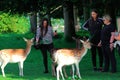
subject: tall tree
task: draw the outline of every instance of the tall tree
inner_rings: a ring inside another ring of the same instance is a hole
[[[88,21],[88,19],[90,15],[90,7],[89,0],[83,0],[83,14],[85,22],[87,19]]]
[[[72,40],[72,36],[76,35],[75,34],[74,20],[73,11],[73,3],[70,1],[65,1],[63,5],[64,19],[64,23],[65,25],[64,30],[64,34],[65,40],[69,41]]]
[[[37,16],[36,12],[33,12],[29,14],[30,20],[30,27],[31,25],[30,30],[31,32],[36,33],[37,23]]]
[[[105,3],[104,14],[108,14],[112,17],[112,21],[115,26],[116,26],[116,20],[115,9],[115,5],[113,0],[108,0],[110,1],[106,0],[105,1]]]

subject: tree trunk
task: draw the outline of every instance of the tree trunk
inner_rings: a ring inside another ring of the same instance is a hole
[[[114,3],[113,5],[112,1],[110,1],[106,3],[105,9],[104,13],[107,14],[109,14],[110,15],[112,19],[112,23],[116,26],[116,19],[115,12]]]
[[[64,34],[65,40],[70,41],[72,40],[72,36],[75,36],[75,31],[74,22],[73,9],[73,3],[69,1],[65,1],[64,5],[63,5],[64,19],[64,23],[65,25],[64,30]]]
[[[48,17],[49,25],[52,26],[51,19],[51,15],[49,14],[46,16]]]
[[[79,23],[77,23],[78,11],[75,5],[74,4],[73,8],[74,20],[74,26],[75,26]]]
[[[37,27],[39,27],[41,23],[41,20],[39,12],[37,14]]]
[[[83,7],[83,11],[84,21],[88,20],[90,16],[90,14],[89,7],[87,5]]]
[[[37,17],[36,13],[31,13],[29,17],[30,17],[30,27],[31,25],[30,30],[33,34],[34,33],[36,32],[37,22]]]
[[[83,13],[84,21],[88,20],[90,16],[90,5],[92,2],[92,0],[83,0]]]
[[[50,26],[52,26],[51,22],[51,18],[50,9],[51,8],[47,7],[47,16],[49,23]]]
[[[76,33],[78,30],[79,32],[80,27],[78,14],[78,9],[74,4],[73,8],[74,20],[74,25]]]

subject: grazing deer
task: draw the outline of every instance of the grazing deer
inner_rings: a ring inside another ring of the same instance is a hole
[[[75,68],[74,70],[74,64],[75,64],[77,71],[78,76],[81,80],[81,78],[79,70],[79,63],[83,57],[84,57],[87,52],[87,50],[91,48],[91,45],[89,41],[87,40],[88,41],[79,40],[82,42],[83,46],[81,49],[60,49],[55,52],[53,56],[54,56],[54,59],[55,61],[58,65],[56,69],[57,71],[57,80],[60,80],[59,77],[60,76],[59,73],[61,74],[63,80],[65,80],[65,79],[62,72],[62,68],[63,66],[72,65],[73,76],[72,74],[73,80],[74,78],[74,72]]]
[[[18,63],[19,65],[19,75],[22,76],[23,76],[23,66],[24,62],[29,54],[31,49],[31,47],[33,43],[33,39],[29,40],[28,40],[24,38],[22,38],[26,41],[27,45],[26,43],[26,49],[4,49],[0,51],[0,59],[2,74],[4,78],[5,76],[4,70],[5,66],[9,63]]]

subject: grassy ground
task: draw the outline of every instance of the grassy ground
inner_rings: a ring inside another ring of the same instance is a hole
[[[2,77],[1,72],[0,75],[0,80],[56,80],[56,78],[51,76],[51,65],[50,67],[51,61],[49,57],[49,69],[50,73],[48,74],[43,74],[44,69],[43,66],[42,62],[42,58],[41,54],[39,50],[34,50],[36,49],[32,48],[31,52],[27,58],[24,64],[24,77],[19,77],[18,72],[19,72],[18,69],[18,65],[16,64],[8,64],[5,69],[5,72],[7,77],[5,78]],[[80,70],[82,78],[82,80],[120,80],[120,57],[117,53],[116,51],[117,65],[118,72],[114,74],[109,73],[93,72],[92,67],[91,58],[91,54],[89,50],[87,54],[85,57],[84,57],[80,63]],[[25,48],[25,43],[23,39],[21,38],[24,36],[30,38],[31,36],[31,34],[21,35],[9,34],[5,34],[7,35],[0,35],[0,49],[9,48]],[[66,48],[64,47],[70,48],[74,48],[75,46],[75,42],[71,42],[71,43],[66,42],[62,39],[55,39],[54,41],[55,47]],[[67,71],[69,75],[69,68],[71,67],[67,67]],[[72,80],[69,78],[67,79],[65,80]],[[76,80],[78,80],[77,78]]]

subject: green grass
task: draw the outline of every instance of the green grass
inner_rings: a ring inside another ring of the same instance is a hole
[[[36,49],[32,48],[31,52],[27,58],[24,64],[24,77],[19,77],[18,72],[19,74],[18,65],[19,64],[8,64],[5,69],[5,72],[7,77],[5,78],[2,77],[1,72],[0,70],[0,80],[56,80],[56,78],[54,77],[52,77],[51,72],[51,61],[49,56],[49,69],[50,73],[48,74],[43,74],[44,69],[43,66],[42,60],[42,56],[39,50],[34,50]],[[118,56],[118,53],[116,53],[117,65],[118,72],[114,74],[109,73],[93,72],[92,68],[91,55],[90,50],[85,57],[84,57],[80,63],[80,70],[82,78],[82,80],[120,80],[120,56]],[[33,35],[29,33],[29,34],[24,35],[10,34],[3,34],[5,35],[1,34],[0,37],[0,49],[9,48],[25,48],[25,43],[23,39],[21,38],[24,37],[31,38]],[[60,39],[54,39],[54,41],[55,47],[62,48],[74,48],[75,46],[75,42],[65,42],[62,38]],[[67,72],[69,75],[70,69],[71,67],[67,67]],[[65,79],[67,80],[71,80],[71,78],[67,78],[69,79]],[[70,74],[69,76],[71,77]],[[77,78],[76,80],[78,80]]]

